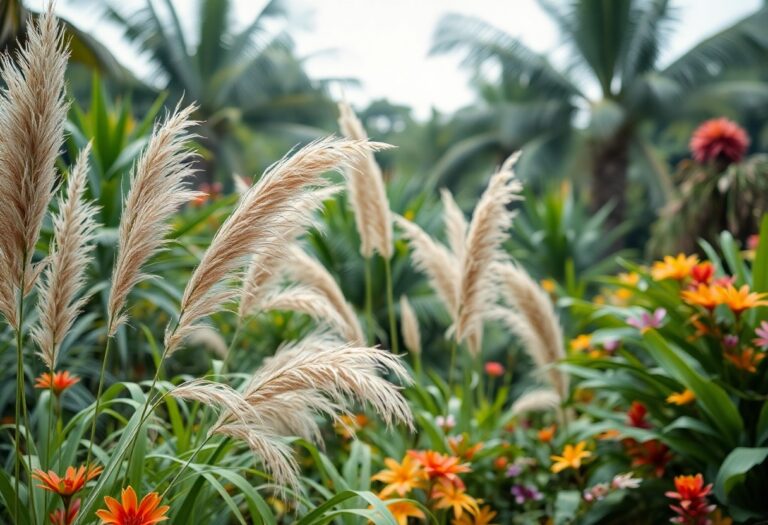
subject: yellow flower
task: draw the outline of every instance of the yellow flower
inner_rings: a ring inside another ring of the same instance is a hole
[[[385,501],[388,509],[392,514],[399,525],[408,525],[409,518],[415,518],[423,521],[426,518],[424,513],[415,503],[408,501],[399,501],[390,503]]]
[[[403,217],[407,220],[412,222],[415,217],[415,213],[413,210],[409,209],[404,212]]]
[[[683,391],[678,393],[674,393],[670,395],[666,398],[666,402],[670,404],[674,404],[680,406],[689,404],[695,401],[696,397],[694,393],[690,389],[686,389]]]
[[[731,518],[724,516],[721,510],[717,508],[710,517],[712,525],[733,525],[733,521]]]
[[[726,358],[738,368],[746,371],[750,373],[755,373],[757,370],[757,366],[765,357],[765,353],[756,353],[754,349],[750,348],[746,348],[739,354],[732,354],[728,353],[724,354]]]
[[[640,280],[640,275],[636,272],[631,272],[629,273],[620,273],[618,276],[620,283],[630,286],[636,287]]]
[[[589,334],[581,334],[571,340],[570,345],[571,350],[576,351],[584,351],[589,349],[591,344],[591,340],[592,336]]]
[[[581,461],[586,458],[592,455],[590,451],[586,451],[586,441],[581,441],[574,446],[569,444],[566,445],[561,456],[556,455],[552,455],[551,458],[554,462],[551,467],[552,473],[558,473],[568,468],[579,469],[581,466]]]
[[[719,303],[727,305],[733,313],[738,315],[747,309],[754,308],[760,306],[768,306],[767,294],[764,293],[750,292],[748,286],[744,285],[738,289],[731,284],[725,286],[714,286],[714,293],[717,298]]]
[[[479,511],[479,507],[476,499],[466,494],[463,483],[459,482],[452,482],[445,479],[440,479],[439,484],[434,490],[432,496],[436,501],[435,509],[452,509],[455,518],[459,518],[463,515],[465,511],[476,515]]]
[[[385,465],[389,468],[381,471],[371,478],[375,481],[380,481],[387,484],[381,492],[381,496],[385,498],[396,492],[398,496],[403,497],[412,490],[418,488],[424,488],[424,483],[427,478],[426,472],[422,469],[422,465],[410,455],[406,455],[400,463],[391,458],[385,459]]]
[[[689,276],[693,268],[698,262],[698,257],[695,255],[687,256],[681,252],[675,257],[669,256],[665,256],[663,260],[654,262],[651,272],[652,278],[657,281],[668,279],[683,280]]]
[[[456,519],[452,522],[452,525],[497,525],[490,522],[497,516],[497,512],[493,511],[490,506],[481,507],[478,512],[473,515],[467,514],[463,514],[460,518]]]
[[[542,279],[540,282],[541,287],[547,292],[551,294],[555,292],[556,290],[556,284],[554,280],[552,279]]]

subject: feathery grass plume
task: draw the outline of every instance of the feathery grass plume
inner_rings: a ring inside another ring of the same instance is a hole
[[[363,330],[351,304],[347,301],[338,283],[323,265],[304,251],[298,246],[292,246],[287,262],[287,272],[293,280],[309,286],[326,299],[338,313],[346,324],[346,328],[342,333],[348,342],[355,344],[361,344],[365,342],[365,336]]]
[[[451,251],[424,231],[416,224],[400,216],[395,215],[395,221],[402,231],[411,248],[411,256],[417,269],[424,273],[428,278],[430,285],[446,307],[451,317],[455,321],[459,304],[458,299],[460,276],[459,263]]]
[[[468,224],[464,214],[455,201],[450,191],[446,189],[441,189],[441,198],[443,205],[443,213],[446,235],[450,247],[455,256],[458,261],[463,261],[465,252],[465,246]]]
[[[421,338],[418,319],[410,303],[405,295],[402,295],[400,299],[401,324],[403,337],[406,348],[413,354],[421,354]]]
[[[39,299],[38,305],[39,323],[32,329],[31,334],[39,348],[38,353],[49,368],[54,368],[60,345],[87,300],[88,296],[76,298],[86,281],[86,271],[92,260],[93,241],[97,225],[95,217],[98,208],[85,200],[88,171],[88,158],[91,148],[90,142],[79,156],[70,174],[66,194],[60,198],[59,211],[53,218],[53,226],[54,234],[50,257],[42,278],[38,281]]]
[[[186,286],[180,307],[180,316],[174,328],[168,327],[165,339],[166,352],[170,354],[176,350],[197,321],[211,314],[236,295],[236,291],[225,282],[239,276],[248,258],[270,247],[275,239],[285,238],[285,233],[292,230],[296,223],[304,223],[319,205],[318,198],[312,195],[312,188],[328,185],[323,173],[351,164],[371,150],[383,148],[384,144],[328,138],[310,144],[272,166],[248,192],[242,196],[237,207],[218,230]]]
[[[195,330],[188,336],[188,342],[193,345],[198,345],[208,349],[221,359],[225,359],[228,352],[228,347],[227,343],[220,333],[212,327],[204,324],[197,326]]]
[[[197,107],[189,106],[183,109],[178,108],[161,123],[156,124],[148,144],[134,168],[131,177],[131,187],[126,198],[119,228],[118,251],[112,278],[112,286],[108,305],[109,335],[113,336],[120,325],[128,319],[125,310],[127,296],[134,286],[149,276],[141,271],[144,264],[167,244],[166,236],[170,229],[168,219],[185,203],[202,194],[185,187],[186,180],[195,172],[190,163],[194,155],[186,146],[192,137],[188,131],[195,123],[190,117]]]
[[[520,339],[525,349],[539,369],[545,374],[557,393],[564,400],[568,394],[568,376],[553,366],[565,357],[565,353],[561,328],[553,305],[548,295],[530,276],[527,272],[518,266],[510,263],[494,264],[492,270],[498,277],[503,298],[514,308],[515,312],[505,309],[500,312],[500,317]]]
[[[531,412],[549,411],[558,408],[561,402],[561,399],[558,393],[550,389],[546,389],[542,388],[529,391],[518,398],[513,404],[511,408],[511,413],[516,416]]]
[[[0,274],[4,282],[0,288],[0,309],[12,325],[17,326],[16,293],[26,294],[33,286],[34,277],[40,272],[32,268],[31,262],[42,224],[55,190],[56,182],[55,162],[63,140],[63,129],[67,108],[64,96],[64,76],[68,55],[61,31],[50,7],[29,26],[26,43],[15,57],[16,65],[7,53],[0,60],[0,75],[6,87],[0,93],[0,127],[3,131],[0,141],[0,191],[4,201],[0,209],[0,224],[4,233],[0,236]]]
[[[505,256],[500,249],[501,245],[507,237],[514,213],[506,208],[512,201],[520,199],[521,185],[514,177],[513,167],[520,155],[516,154],[505,161],[497,173],[492,176],[488,186],[474,210],[467,235],[462,266],[459,294],[460,308],[455,328],[457,342],[468,340],[471,353],[476,355],[480,350],[484,315],[495,302],[497,296],[493,278],[492,264]]]
[[[233,174],[234,186],[236,192],[241,195],[247,192],[249,188],[250,188],[252,184],[251,180],[245,177],[238,174]]]
[[[361,254],[366,258],[370,258],[375,251],[388,260],[393,256],[392,225],[389,204],[380,167],[374,157],[372,150],[367,155],[358,158],[355,163],[350,165],[346,171],[346,177],[350,200],[361,242]],[[342,132],[346,137],[356,140],[368,140],[367,134],[362,124],[350,106],[345,103],[339,103],[340,116],[338,122]]]
[[[300,198],[295,205],[297,209],[307,208],[308,213],[304,214],[282,233],[281,237],[277,237],[266,243],[260,253],[252,256],[243,280],[238,308],[238,322],[242,322],[244,318],[255,310],[258,304],[269,291],[269,285],[279,274],[284,265],[287,253],[285,246],[293,244],[298,236],[311,226],[314,221],[314,215],[309,212],[309,208],[319,207],[319,204],[333,197],[342,187],[334,185],[313,190]],[[299,201],[307,201],[303,204]]]
[[[298,312],[309,316],[317,323],[326,326],[346,339],[356,337],[354,330],[327,298],[311,287],[296,285],[267,295],[262,302],[258,304],[258,308],[263,311],[276,310]]]

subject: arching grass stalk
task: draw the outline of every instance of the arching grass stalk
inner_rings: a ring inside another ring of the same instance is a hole
[[[177,473],[163,492],[160,498],[162,500],[174,484],[180,477],[185,470],[186,470],[197,455],[204,447],[210,440],[213,436],[213,433],[209,433],[208,435],[194,451],[188,459]]]
[[[372,283],[372,278],[371,259],[366,257],[364,260],[365,288],[365,315],[366,317],[368,344],[373,344],[375,340],[375,330],[373,314]]]
[[[390,341],[390,346],[391,350],[394,354],[398,354],[398,337],[394,310],[393,287],[390,258],[384,257],[385,275],[385,280],[387,303],[389,321]]]
[[[95,439],[96,425],[100,410],[101,395],[103,390],[104,380],[110,347],[111,347],[111,338],[109,335],[111,332],[111,321],[107,331],[107,337],[101,368],[95,401],[95,408],[91,426],[89,445],[85,463],[86,467],[90,464],[92,453],[93,444]]]

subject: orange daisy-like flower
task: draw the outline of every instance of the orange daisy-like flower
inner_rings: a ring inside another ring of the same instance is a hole
[[[412,490],[418,488],[423,488],[428,475],[422,468],[421,463],[411,456],[407,454],[400,464],[392,458],[387,458],[384,463],[388,468],[381,471],[372,477],[372,480],[379,481],[387,484],[381,492],[381,497],[386,498],[395,493],[399,496],[403,497]]]
[[[569,444],[566,445],[561,455],[552,455],[551,458],[554,463],[551,467],[552,473],[558,473],[566,469],[571,468],[577,470],[581,467],[582,459],[588,458],[592,455],[590,451],[585,450],[587,442],[581,441],[574,446]]]
[[[479,442],[473,445],[470,442],[465,433],[459,436],[451,437],[447,438],[448,445],[452,453],[457,457],[468,460],[472,460],[475,454],[483,448],[484,444],[483,442]]]
[[[652,278],[657,281],[668,279],[682,280],[688,277],[693,269],[699,262],[697,255],[686,256],[682,252],[675,257],[671,256],[665,256],[662,261],[658,261],[654,262],[651,271]]]
[[[680,406],[689,404],[694,402],[696,398],[695,394],[689,389],[685,389],[684,391],[678,393],[674,393],[670,395],[666,398],[667,403],[676,405]]]
[[[589,349],[591,345],[591,341],[592,337],[590,334],[581,334],[574,338],[570,342],[570,346],[571,350],[576,351],[585,351]]]
[[[537,436],[540,441],[544,443],[550,443],[554,437],[556,430],[556,425],[550,425],[552,426],[542,428],[537,432]]]
[[[459,479],[457,474],[466,473],[471,471],[469,465],[459,463],[460,459],[456,457],[442,454],[438,452],[429,450],[425,451],[421,451],[409,450],[408,454],[419,462],[430,479],[437,479],[442,478],[451,481]]]
[[[109,510],[99,510],[95,513],[102,521],[102,525],[153,525],[169,518],[165,515],[170,506],[159,506],[161,499],[157,492],[148,493],[139,503],[134,489],[130,486],[123,489],[121,495],[121,502],[108,496],[103,499]]]
[[[681,293],[681,298],[687,303],[694,306],[699,306],[711,311],[721,303],[720,294],[716,292],[716,288],[705,284],[699,284],[695,289],[687,290],[683,290]]]
[[[705,163],[715,160],[721,160],[729,164],[741,161],[746,152],[750,142],[748,135],[743,129],[731,120],[724,118],[718,118],[706,121],[697,128],[692,136],[689,146],[695,160],[700,163]]]
[[[759,352],[755,352],[755,350],[751,348],[747,348],[738,354],[726,353],[724,354],[725,358],[729,360],[736,367],[747,372],[752,373],[757,372],[757,367],[765,357],[765,353]]]
[[[81,466],[76,469],[71,466],[67,468],[63,477],[58,476],[54,471],[50,470],[47,473],[39,469],[34,470],[33,477],[42,483],[38,487],[55,493],[63,497],[67,498],[78,492],[85,486],[87,482],[98,476],[104,470],[100,467],[89,467]]]
[[[36,380],[35,387],[41,389],[52,389],[55,396],[59,396],[64,391],[80,381],[80,378],[72,374],[68,371],[61,371],[53,373],[53,376],[47,372],[40,375]]]
[[[474,498],[466,494],[463,483],[455,483],[445,479],[440,479],[433,492],[432,498],[436,500],[435,509],[452,509],[455,518],[460,518],[466,512],[476,515],[479,511],[478,501]]]
[[[453,525],[496,525],[491,523],[497,514],[490,506],[485,506],[480,508],[478,512],[473,515],[468,514],[464,514],[459,518],[453,521]]]
[[[734,285],[729,284],[725,286],[718,285],[714,287],[714,292],[720,304],[724,304],[728,306],[734,314],[739,315],[745,310],[761,306],[768,306],[767,294],[764,293],[750,292],[748,285],[744,285],[737,289]]]
[[[422,520],[426,519],[424,512],[414,503],[410,501],[397,501],[395,502],[385,502],[389,511],[394,517],[398,525],[407,525],[410,517]]]

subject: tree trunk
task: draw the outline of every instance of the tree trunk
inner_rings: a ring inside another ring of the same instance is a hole
[[[612,136],[594,144],[592,159],[592,210],[596,211],[611,202],[614,206],[607,218],[605,226],[611,229],[616,227],[624,222],[626,209],[627,174],[629,165],[630,131],[628,127],[624,127]],[[619,239],[613,249],[623,248],[624,239]]]

